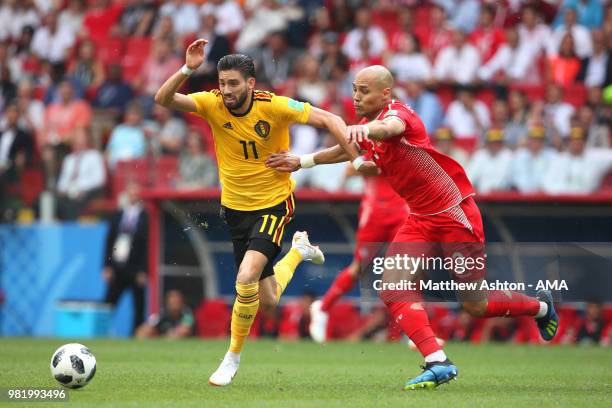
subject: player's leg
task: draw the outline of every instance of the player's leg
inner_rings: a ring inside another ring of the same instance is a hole
[[[359,279],[359,262],[353,258],[352,263],[341,271],[325,294],[322,300],[317,300],[313,302],[310,309],[311,313],[311,321],[309,327],[309,331],[311,336],[314,341],[321,343],[325,342],[327,338],[327,333],[328,313],[332,306],[344,295],[349,292]]]
[[[230,339],[230,346],[219,367],[209,378],[210,385],[222,386],[230,384],[238,369],[240,361],[240,357],[244,344],[259,308],[259,278],[269,261],[267,256],[256,250],[246,250],[239,268],[236,284],[236,298],[232,309]]]
[[[546,291],[539,292],[536,298],[513,291],[489,290],[459,294],[462,305],[469,314],[476,317],[508,317],[531,316],[536,319],[542,338],[550,341],[556,333],[558,325],[558,317],[556,313],[550,292]],[[446,215],[468,224],[469,228],[438,228],[439,233],[443,236],[440,242],[445,242],[443,250],[447,256],[459,252],[474,259],[480,257],[484,258],[484,235],[481,214],[474,200],[470,197],[461,203]],[[480,282],[485,278],[486,268],[480,270],[464,271],[459,275],[454,276],[460,280],[468,280]],[[457,247],[461,247],[458,252]]]

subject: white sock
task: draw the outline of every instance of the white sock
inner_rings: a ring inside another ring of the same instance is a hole
[[[425,362],[429,363],[430,362],[442,362],[444,361],[448,358],[443,350],[439,350],[435,352],[426,356],[425,357]]]
[[[547,303],[543,302],[540,301],[540,307],[538,312],[535,316],[535,318],[541,318],[545,316],[548,312],[548,307]]]
[[[236,353],[229,351],[228,351],[225,356],[225,358],[234,362],[239,362],[240,360],[240,353]]]

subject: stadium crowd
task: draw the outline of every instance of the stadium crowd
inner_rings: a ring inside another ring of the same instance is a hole
[[[349,124],[357,122],[351,100],[352,74],[366,65],[385,64],[396,76],[395,96],[409,103],[422,118],[437,147],[464,164],[478,192],[517,191],[521,193],[587,194],[609,185],[612,154],[610,147],[610,120],[612,116],[612,3],[604,0],[430,0],[333,1],[319,0],[282,1],[270,0],[4,0],[0,4],[0,210],[4,220],[15,219],[23,202],[37,208],[39,192],[46,190],[56,197],[59,219],[76,219],[95,198],[114,198],[129,177],[163,188],[204,188],[218,184],[210,128],[193,115],[180,116],[153,104],[153,95],[166,78],[182,65],[185,46],[198,37],[207,38],[206,63],[190,79],[186,92],[216,87],[216,63],[220,57],[235,50],[255,57],[258,87],[303,100],[341,115]],[[351,180],[343,164],[296,175],[299,187],[360,191],[360,180]],[[308,126],[293,127],[294,152],[310,152],[332,141]]]

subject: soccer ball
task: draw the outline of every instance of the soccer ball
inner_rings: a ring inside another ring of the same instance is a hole
[[[86,346],[76,343],[71,343],[59,347],[53,354],[50,365],[51,374],[63,386],[74,389],[84,387],[94,376],[96,372],[96,360],[94,356]]]

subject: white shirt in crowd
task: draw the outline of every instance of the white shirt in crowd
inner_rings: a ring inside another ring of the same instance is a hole
[[[103,155],[97,150],[93,149],[82,151],[69,154],[64,160],[61,171],[57,187],[59,192],[66,194],[71,197],[78,195],[103,186],[106,180],[106,174]]]
[[[369,42],[369,50],[370,56],[380,56],[387,48],[387,40],[384,32],[379,26],[371,26],[365,33]],[[362,52],[359,44],[365,31],[359,28],[354,28],[347,35],[343,45],[342,50],[347,57],[351,59],[358,60],[362,58]]]
[[[494,155],[486,148],[481,148],[474,153],[466,169],[467,174],[477,192],[486,193],[494,191],[500,191],[509,190],[511,186],[511,171],[513,155],[512,151],[505,147]]]
[[[434,66],[434,77],[441,81],[448,81],[453,80],[461,84],[469,84],[476,78],[476,74],[481,62],[480,55],[477,49],[472,44],[466,44],[459,50],[451,45],[442,49],[436,59]]]
[[[543,190],[544,184],[544,178],[552,161],[555,159],[558,154],[556,150],[551,148],[543,148],[537,155],[526,148],[519,148],[514,154],[511,173],[512,180],[512,184],[520,193],[534,193]]]
[[[228,35],[240,31],[240,30],[244,24],[244,16],[242,10],[238,4],[232,0],[228,0],[219,5],[208,3],[203,4],[200,10],[200,14],[204,15],[212,13],[215,15],[217,22],[215,29],[216,34],[221,35]]]
[[[170,16],[173,21],[173,25],[174,33],[178,35],[184,35],[198,31],[200,24],[200,17],[196,5],[189,3],[183,3],[178,6],[172,2],[168,2],[161,6],[159,12],[161,16]]]
[[[570,30],[574,43],[574,48],[576,55],[580,58],[585,58],[591,56],[593,52],[592,38],[590,32],[586,27],[579,25],[574,25]],[[560,45],[564,36],[568,30],[565,25],[561,25],[554,30],[552,37],[552,41],[550,42],[548,51],[549,55],[554,55],[558,54]]]
[[[608,58],[610,58],[610,53],[604,51],[597,55],[592,55],[589,59],[584,82],[586,87],[602,87],[605,81]]]
[[[483,129],[479,129],[473,113],[466,108],[464,104],[457,100],[455,100],[449,105],[444,122],[450,128],[457,139],[474,137],[479,136],[490,126],[490,119],[488,109],[484,103],[480,101],[476,101],[474,106],[475,114]]]
[[[600,186],[604,176],[612,167],[612,152],[610,149],[586,148],[581,156],[576,156],[572,155],[568,152],[564,152],[560,154],[553,160],[544,178],[544,191],[550,194],[588,194],[597,190]]]
[[[568,137],[571,127],[571,118],[575,110],[573,106],[565,102],[561,102],[559,103],[545,105],[545,119],[548,125],[552,125],[557,132],[562,137]]]
[[[32,39],[31,48],[34,54],[40,58],[54,62],[60,62],[65,60],[67,56],[66,54],[68,50],[75,43],[75,36],[69,27],[62,27],[58,25],[54,34],[46,27],[41,27],[36,30]]]
[[[533,47],[521,44],[516,48],[512,48],[508,45],[504,44],[497,51],[489,61],[478,69],[478,74],[479,78],[485,81],[489,81],[493,79],[497,73],[503,72],[509,79],[526,83],[538,83],[540,79],[539,71],[536,62],[537,58]]]
[[[308,154],[315,151],[319,143],[317,130],[311,126],[299,124],[290,127],[290,131],[292,143],[291,148],[291,153],[298,155]]]
[[[538,57],[543,52],[547,52],[552,40],[552,33],[549,27],[545,24],[539,23],[531,30],[522,23],[518,27],[519,41],[521,45],[531,48],[534,56]]]
[[[0,8],[0,41],[11,39],[16,39],[20,37],[23,29],[25,26],[38,27],[40,24],[40,19],[35,9],[31,8],[25,10],[23,9],[14,9],[5,4],[4,6]]]
[[[394,74],[396,80],[401,82],[410,81],[427,81],[432,78],[433,68],[430,62],[423,54],[419,53],[407,54],[398,53],[389,58],[388,67]]]

